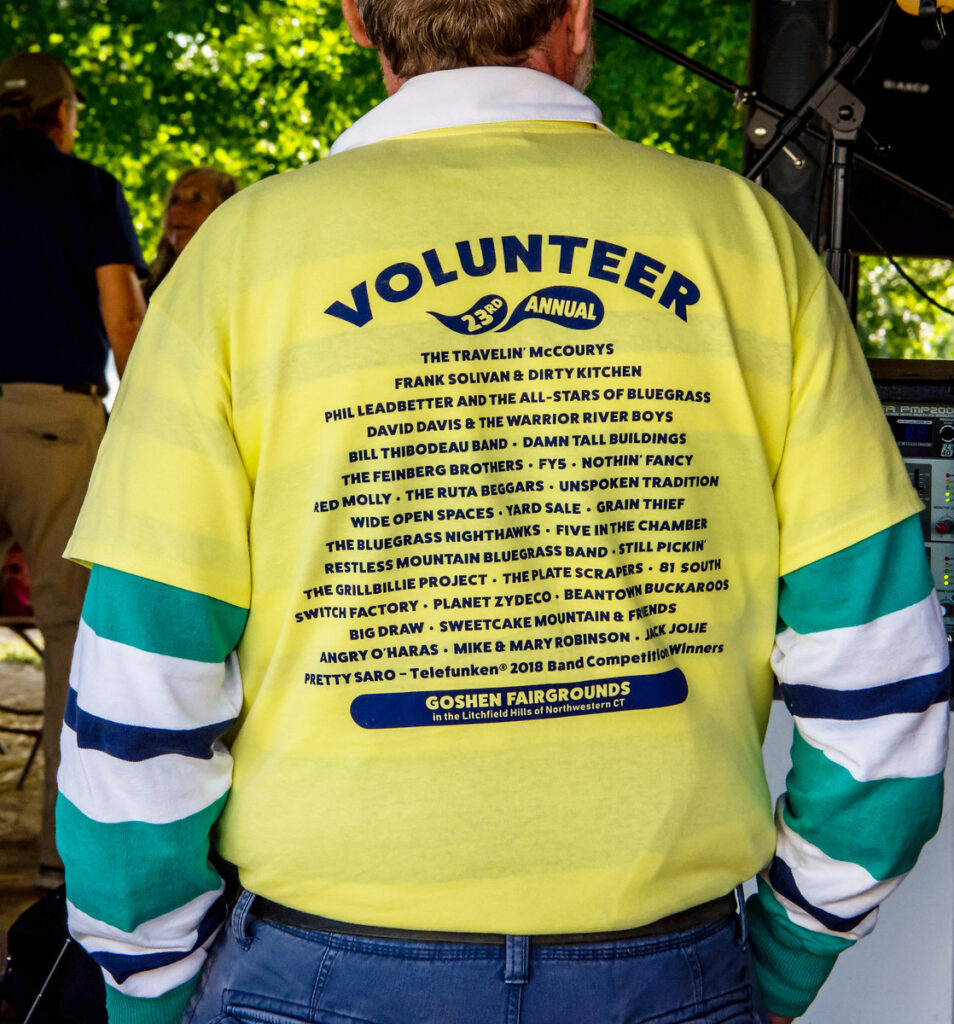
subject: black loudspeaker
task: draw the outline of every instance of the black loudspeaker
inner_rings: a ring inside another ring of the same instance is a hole
[[[857,152],[954,206],[954,170],[951,155],[952,99],[954,95],[954,15],[939,19],[909,16],[894,6],[873,57],[852,88],[867,107]],[[879,246],[892,255],[954,257],[954,219],[933,205],[888,182],[863,166],[857,168],[852,180],[850,202],[852,217],[848,227],[848,246],[856,253],[878,253]],[[837,4],[832,25],[838,36],[854,39],[863,33],[872,17],[871,5],[843,0]]]
[[[954,14],[935,19],[910,16],[893,4],[882,35],[851,71],[860,73],[854,82],[843,80],[865,104],[866,113],[856,153],[952,204],[954,200],[954,176],[948,155],[951,115],[946,102],[954,93]],[[840,44],[859,41],[885,10],[885,3],[861,4],[847,0],[753,0],[749,82],[765,97],[790,108],[796,106],[835,55]],[[869,169],[856,165],[849,199],[848,246],[855,254],[878,253],[881,248],[893,255],[954,257],[954,220],[937,207],[888,182]],[[760,182],[779,199],[821,250],[827,244],[829,208],[827,173],[828,146],[804,136],[771,162]],[[759,144],[770,138],[775,125],[764,115],[750,112],[746,125],[745,168],[752,166],[759,154]]]
[[[752,0],[748,82],[765,98],[793,110],[829,64],[829,0]],[[817,247],[821,247],[823,234],[820,212],[825,183],[825,172],[828,144],[803,135],[777,156],[761,175],[760,183],[779,200]],[[744,150],[744,170],[749,170],[776,129],[774,119],[750,106],[746,108],[746,134]]]

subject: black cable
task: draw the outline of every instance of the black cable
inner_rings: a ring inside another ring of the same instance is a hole
[[[855,84],[861,78],[873,61],[878,50],[889,18],[895,5],[895,0],[889,0],[887,8],[881,17],[878,30],[876,36],[871,44],[869,54],[860,69],[852,74],[851,81]]]
[[[869,228],[852,211],[852,219],[873,244],[881,256],[888,261],[905,281],[923,298],[929,303],[948,315],[954,316],[954,309],[947,307],[932,296],[905,271],[897,261],[871,232]]]
[[[946,314],[954,316],[954,309],[948,308],[932,296],[898,263],[896,258],[886,250],[878,238],[874,236],[867,226],[852,212],[851,216],[856,225],[862,230],[878,251],[917,294],[930,304]],[[878,50],[894,5],[892,0],[881,19],[879,28],[866,61],[853,77],[853,81],[857,82],[863,75],[871,64]],[[938,26],[942,39],[945,33],[939,9],[937,13]]]
[[[930,304],[946,314],[954,317],[954,309],[947,307],[924,290],[900,265],[893,256],[886,256],[887,259],[904,280],[923,298]]]

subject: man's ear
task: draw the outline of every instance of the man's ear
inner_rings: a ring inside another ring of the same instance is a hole
[[[56,121],[47,129],[47,133],[58,149],[67,154],[71,152],[75,141],[75,121],[73,120],[72,101],[63,98],[56,106]]]
[[[593,0],[567,0],[567,15],[570,38],[571,51],[578,57],[585,52],[592,32],[593,22]]]
[[[342,0],[342,11],[350,32],[355,42],[360,46],[366,48],[374,48],[374,44],[370,40],[365,29],[363,21],[358,11],[355,0]]]

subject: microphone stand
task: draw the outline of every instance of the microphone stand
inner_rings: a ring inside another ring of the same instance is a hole
[[[853,288],[850,251],[844,246],[852,165],[863,166],[893,184],[929,203],[954,218],[954,205],[855,152],[856,143],[865,113],[864,104],[839,79],[879,31],[893,4],[892,0],[887,11],[868,31],[859,43],[847,45],[792,111],[763,97],[756,88],[741,85],[646,34],[599,8],[593,13],[596,20],[732,94],[736,108],[745,104],[765,113],[777,124],[775,134],[746,176],[754,181],[788,143],[803,134],[820,141],[831,142],[832,195],[827,267],[850,306]],[[825,132],[809,124],[816,113],[830,129]]]

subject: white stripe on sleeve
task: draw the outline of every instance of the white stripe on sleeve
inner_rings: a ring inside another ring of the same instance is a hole
[[[943,772],[948,753],[947,732],[950,706],[944,701],[932,706],[924,713],[901,713],[860,720],[836,720],[794,717],[796,727],[807,743],[823,752],[828,759],[844,768],[859,782],[897,778],[929,777]]]
[[[99,636],[81,619],[74,652],[70,680],[78,695],[79,706],[89,714],[117,723],[175,730],[191,729],[236,718],[242,706],[242,688],[237,659],[233,651],[224,663],[208,663],[154,654]]]
[[[941,672],[948,663],[948,649],[945,632],[940,625],[943,618],[936,596],[933,592],[921,602],[881,617],[863,625],[802,634],[787,629],[778,635],[771,661],[776,676],[783,684],[820,686],[838,690],[855,690]]]
[[[198,926],[212,905],[224,891],[224,882],[217,889],[204,892],[184,905],[162,915],[142,923],[130,933],[86,914],[67,899],[67,908],[71,933],[90,951],[106,951],[132,954],[191,947],[196,940]]]
[[[57,778],[60,792],[87,817],[103,824],[131,821],[142,821],[158,825],[174,822],[203,810],[229,791],[232,774],[232,756],[219,742],[214,745],[212,758],[206,760],[175,754],[167,754],[141,761],[126,761],[97,750],[79,749],[75,731],[65,725],[61,734],[61,762]]]
[[[829,913],[848,919],[867,914],[852,930],[845,932],[828,929],[810,914],[776,891],[776,896],[783,905],[793,923],[810,930],[850,940],[860,938],[872,931],[876,923],[877,907],[901,882],[903,876],[879,881],[860,865],[831,858],[817,847],[806,841],[787,825],[780,812],[775,816],[778,832],[777,854],[791,869],[800,893],[808,903]]]

